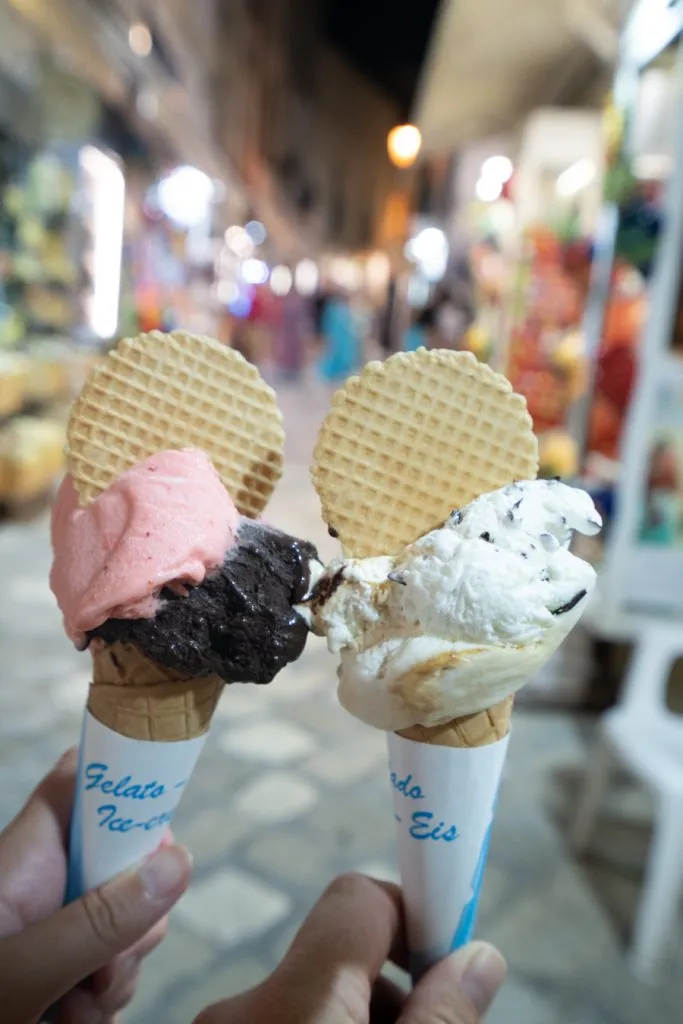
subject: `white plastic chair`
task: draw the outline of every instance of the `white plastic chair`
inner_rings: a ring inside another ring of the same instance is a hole
[[[656,804],[654,832],[636,921],[630,958],[631,969],[641,980],[652,981],[662,958],[664,946],[673,929],[683,888],[683,718],[666,709],[666,688],[672,666],[683,654],[683,625],[663,622],[649,622],[642,626],[627,674],[621,703],[603,716],[599,736],[571,832],[574,846],[578,853],[586,849],[610,780],[610,772],[617,758],[654,791]]]

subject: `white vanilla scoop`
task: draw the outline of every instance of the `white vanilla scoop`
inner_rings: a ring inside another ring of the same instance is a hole
[[[417,725],[433,726],[493,706],[525,684],[557,647],[580,617],[595,581],[594,569],[567,550],[574,530],[590,535],[599,532],[602,522],[588,494],[555,480],[519,482],[479,498],[395,556],[332,562],[323,573],[306,604],[313,630],[327,638],[330,651],[341,653],[339,698],[346,709],[372,726],[393,731]]]

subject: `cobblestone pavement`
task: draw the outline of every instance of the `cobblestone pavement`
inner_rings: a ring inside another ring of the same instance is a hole
[[[194,852],[196,871],[192,887],[173,914],[169,938],[148,961],[135,1005],[124,1015],[125,1024],[188,1024],[201,1006],[257,983],[280,959],[301,920],[327,882],[337,873],[356,868],[378,876],[395,877],[393,831],[383,737],[346,715],[335,703],[334,663],[321,642],[312,639],[303,658],[267,688],[237,687],[225,693],[206,747],[175,821],[176,835]],[[625,968],[621,941],[632,920],[648,837],[648,803],[628,787],[618,792],[597,835],[595,856],[589,865],[577,865],[568,854],[564,830],[590,739],[591,723],[567,715],[518,711],[515,724],[480,913],[479,934],[497,943],[509,959],[512,977],[489,1018],[494,1024],[666,1024],[679,1018],[683,992],[683,945],[679,935],[661,985],[649,990],[632,979]],[[0,529],[0,569],[3,581],[0,633],[4,679],[0,692],[0,827],[6,823],[32,786],[67,746],[77,741],[89,663],[66,642],[47,582],[49,547],[45,521]],[[273,523],[318,541],[325,557],[335,550],[319,521],[317,502],[309,485],[307,466],[317,424],[329,398],[321,388],[308,385],[281,393],[288,431],[288,469],[268,514]]]

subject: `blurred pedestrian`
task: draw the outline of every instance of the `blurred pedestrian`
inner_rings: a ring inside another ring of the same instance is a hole
[[[406,352],[416,351],[419,347],[432,348],[433,334],[435,326],[435,313],[432,306],[428,305],[415,312],[410,325],[403,338],[403,347]]]
[[[397,298],[397,283],[395,277],[391,277],[388,285],[386,303],[380,318],[379,331],[379,343],[382,350],[385,355],[390,355],[393,348],[393,342],[395,329]]]
[[[324,349],[319,366],[321,374],[326,381],[342,380],[357,369],[362,362],[359,326],[352,310],[347,296],[341,291],[329,297],[323,312],[321,325]]]
[[[283,380],[294,381],[300,377],[305,366],[308,352],[312,345],[314,334],[314,323],[313,312],[310,301],[292,289],[282,300],[277,320],[274,326],[272,353],[276,371]]]
[[[646,544],[669,546],[676,542],[679,526],[679,495],[680,481],[675,449],[668,441],[661,440],[656,443],[651,452],[647,478],[644,513],[640,531],[640,540]]]

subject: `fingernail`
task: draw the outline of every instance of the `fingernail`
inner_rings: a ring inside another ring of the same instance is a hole
[[[167,846],[159,849],[140,865],[136,871],[147,894],[152,900],[161,901],[168,899],[177,893],[179,888],[188,877],[191,869],[192,859],[190,853],[183,846]]]
[[[493,946],[483,942],[474,942],[463,948],[455,957],[455,963],[459,978],[459,986],[462,993],[471,1003],[478,1014],[486,1013],[506,978],[507,966],[503,957]]]

